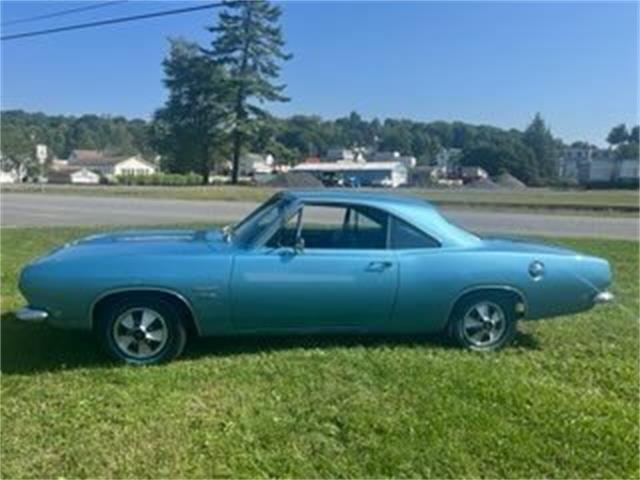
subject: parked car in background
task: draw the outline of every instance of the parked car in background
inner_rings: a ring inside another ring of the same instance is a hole
[[[349,191],[314,190],[277,193],[237,225],[221,230],[152,230],[93,235],[62,246],[27,265],[20,276],[20,289],[29,305],[16,313],[23,321],[44,321],[56,327],[94,330],[109,353],[115,358],[138,365],[169,360],[181,354],[188,335],[335,333],[417,334],[447,331],[462,347],[482,351],[499,349],[513,340],[518,319],[533,320],[583,311],[613,298],[607,290],[612,278],[608,261],[554,246],[478,236],[447,222],[430,203],[413,198]]]

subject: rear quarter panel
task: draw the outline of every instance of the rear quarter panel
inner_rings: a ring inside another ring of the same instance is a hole
[[[532,319],[577,312],[591,307],[594,288],[584,281],[583,271],[592,268],[578,256],[569,256],[515,252],[498,252],[450,248],[424,251],[412,250],[397,253],[400,269],[396,303],[391,327],[398,330],[431,332],[443,329],[447,323],[455,302],[466,293],[477,289],[503,287],[515,290],[524,298],[526,309],[525,318]],[[534,259],[545,263],[545,275],[537,281],[528,274],[529,265]]]

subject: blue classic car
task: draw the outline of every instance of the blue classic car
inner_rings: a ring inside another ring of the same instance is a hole
[[[475,350],[495,350],[507,344],[514,336],[518,319],[535,319],[575,313],[614,298],[607,290],[612,278],[608,261],[557,247],[513,240],[481,238],[446,221],[433,206],[422,200],[381,194],[317,190],[278,192],[237,225],[219,230],[169,230],[135,231],[89,236],[54,250],[23,268],[19,288],[30,304],[16,313],[23,321],[45,321],[57,327],[94,330],[109,353],[117,359],[138,365],[170,360],[182,352],[188,335],[315,333],[412,333],[447,332],[463,347]]]

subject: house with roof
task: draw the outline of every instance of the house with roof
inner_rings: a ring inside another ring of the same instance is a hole
[[[250,152],[241,156],[239,160],[239,174],[245,176],[250,176],[258,174],[268,174],[273,172],[275,160],[274,157],[270,154],[263,155]]]
[[[67,166],[71,167],[84,168],[95,172],[107,179],[112,180],[119,176],[124,175],[138,176],[139,175],[150,175],[156,173],[157,167],[151,163],[144,160],[140,155],[128,156],[116,156],[107,154],[104,152],[92,150],[73,150],[67,161]]]
[[[111,155],[102,151],[77,149],[72,151],[68,159],[53,159],[47,178],[49,183],[95,184],[105,181],[115,181],[118,176],[129,176],[150,175],[156,173],[157,167],[153,164],[142,159],[139,155],[127,156]]]
[[[86,168],[63,167],[55,170],[49,170],[47,177],[47,182],[53,184],[69,184],[67,183],[76,184],[94,185],[100,183],[101,179],[100,175]]]
[[[412,169],[416,167],[417,163],[417,159],[410,155],[402,155],[397,151],[378,151],[373,153],[366,159],[375,162],[400,162],[404,164],[408,169]]]
[[[590,146],[585,147],[572,147],[566,148],[558,161],[558,172],[561,179],[588,186],[637,186],[640,182],[640,163],[637,158],[617,158],[614,150],[605,150]]]
[[[301,163],[294,167],[292,171],[310,173],[327,185],[353,184],[360,186],[375,186],[396,188],[407,183],[408,179],[408,170],[405,164],[397,161],[385,162],[368,162],[364,163],[352,161],[339,161],[335,162],[309,163]]]

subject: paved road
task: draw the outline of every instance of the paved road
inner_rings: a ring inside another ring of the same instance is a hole
[[[99,225],[158,224],[193,222],[208,222],[225,223],[237,220],[256,207],[256,203],[250,202],[204,201],[143,199],[131,197],[100,197],[12,193],[3,193],[0,198],[1,226]],[[606,216],[590,216],[490,211],[453,208],[444,208],[443,213],[453,221],[473,231],[483,232],[562,236],[581,236],[638,239],[639,223],[638,218]]]

